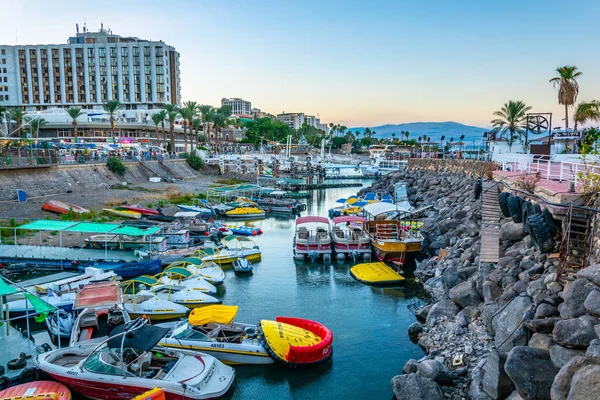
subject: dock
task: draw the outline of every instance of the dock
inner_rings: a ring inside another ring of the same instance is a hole
[[[13,327],[7,322],[3,321],[3,325],[0,328],[0,347],[3,351],[0,351],[0,365],[6,366],[8,362],[19,357],[21,352],[23,352],[28,356],[32,356],[26,359],[27,364],[24,368],[13,370],[6,368],[4,375],[10,379],[12,383],[17,384],[19,381],[19,376],[25,370],[34,366],[34,360],[37,355],[41,353],[41,349],[32,341],[23,335],[20,331]]]
[[[480,262],[498,263],[500,253],[499,246],[500,232],[500,213],[498,197],[498,182],[484,180],[482,186],[482,222],[481,237]]]
[[[0,253],[4,259],[17,259],[21,261],[32,260],[76,261],[95,261],[99,260],[112,261],[136,261],[137,259],[133,251],[104,250],[100,249],[86,249],[63,247],[26,245],[0,245]]]
[[[38,285],[42,285],[53,282],[70,278],[76,276],[81,275],[81,272],[70,272],[64,271],[60,272],[51,274],[31,279],[18,282],[19,286],[24,288],[37,286]]]

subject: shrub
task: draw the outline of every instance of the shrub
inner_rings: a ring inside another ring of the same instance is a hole
[[[191,168],[195,170],[199,170],[201,169],[203,165],[203,161],[199,156],[194,153],[189,153],[186,158],[188,164]]]
[[[117,174],[122,176],[124,175],[126,171],[126,167],[120,159],[116,157],[110,157],[107,162],[107,166],[109,170]]]
[[[530,193],[534,193],[535,189],[541,178],[540,172],[534,173],[528,173],[520,176],[517,182],[517,186],[522,189]]]

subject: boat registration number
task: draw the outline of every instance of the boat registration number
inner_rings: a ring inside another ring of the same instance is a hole
[[[209,345],[214,348],[223,348],[226,347],[222,344],[211,343],[213,344]]]

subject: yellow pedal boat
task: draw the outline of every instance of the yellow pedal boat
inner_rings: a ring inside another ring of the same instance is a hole
[[[369,263],[364,263],[356,265],[350,269],[350,273],[353,278],[362,283],[374,285],[390,285],[404,283],[405,278],[383,262],[373,262]]]

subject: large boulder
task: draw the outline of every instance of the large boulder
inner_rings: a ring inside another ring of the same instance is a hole
[[[494,399],[501,399],[505,398],[515,389],[512,381],[506,373],[504,367],[506,360],[506,355],[502,355],[493,349],[488,355],[485,365],[485,370],[482,383],[482,388],[488,395]]]
[[[551,362],[548,352],[535,348],[524,346],[517,346],[510,351],[505,364],[505,369],[508,375],[516,387],[521,397],[527,400],[547,400],[550,396],[550,390],[555,376],[558,370]]]
[[[600,358],[600,339],[593,339],[595,340],[591,341],[589,347],[587,348],[586,355],[588,357],[595,357]]]
[[[460,310],[460,308],[450,300],[443,300],[433,305],[427,316],[426,321],[427,325],[434,326],[438,317],[454,317]]]
[[[393,391],[396,399],[427,400],[444,400],[443,392],[438,384],[431,380],[423,377],[415,373],[413,374],[395,376],[391,381]]]
[[[564,302],[559,306],[560,316],[565,319],[570,318],[576,318],[585,314],[584,303],[591,291],[600,289],[600,288],[586,279],[577,279],[577,280],[569,282],[564,286],[563,293]]]
[[[600,317],[600,291],[594,290],[589,293],[584,303],[584,308],[587,313],[596,317]]]
[[[569,394],[574,376],[578,371],[588,366],[600,366],[600,359],[592,357],[578,357],[572,359],[559,370],[554,379],[551,389],[550,396],[552,400],[566,400],[569,398]],[[589,398],[594,400],[594,397]]]
[[[444,270],[441,275],[441,279],[444,289],[448,290],[460,283],[462,280],[459,275],[456,266],[452,265]]]
[[[591,365],[582,368],[575,373],[571,382],[571,386],[568,397],[568,400],[579,400],[600,399],[600,366]]]
[[[476,286],[473,282],[466,281],[468,282],[462,282],[455,286],[449,291],[448,296],[453,302],[462,308],[469,306],[477,306],[481,301],[481,297],[477,291]]]
[[[584,278],[592,282],[598,286],[600,286],[600,264],[596,264],[587,267],[577,272],[576,276],[578,277],[576,278]]]
[[[535,332],[531,337],[529,341],[528,346],[537,348],[541,349],[548,352],[550,348],[554,343],[550,335],[546,334],[539,333]]]
[[[527,339],[525,333],[524,327],[520,326],[523,321],[531,319],[534,313],[535,305],[531,297],[524,295],[515,298],[503,309],[492,318],[492,326],[494,334],[494,340],[498,351],[503,352],[507,352],[514,347],[525,345]]]
[[[524,321],[523,325],[528,329],[534,332],[545,333],[551,333],[555,326],[556,322],[562,320],[558,317],[552,317],[548,318],[538,319],[527,320],[529,321]]]
[[[503,241],[517,242],[522,240],[528,234],[524,232],[522,223],[507,222],[501,227],[500,232],[500,239]]]
[[[482,290],[484,301],[487,302],[495,301],[502,293],[502,291],[500,287],[495,283],[491,281],[484,281],[482,285]]]
[[[556,307],[550,304],[546,303],[542,303],[537,306],[536,311],[534,317],[534,319],[551,317],[558,316],[558,311]]]
[[[428,315],[430,311],[433,306],[433,304],[427,304],[416,311],[415,315],[416,315],[417,320],[421,322],[425,322]]]
[[[550,347],[549,352],[552,362],[557,368],[561,368],[573,358],[580,357],[585,355],[585,351],[581,350],[570,349],[559,345],[554,345]]]
[[[598,336],[593,326],[600,323],[599,319],[589,316],[581,316],[583,317],[557,321],[553,330],[554,341],[563,346],[573,348],[584,348],[588,346],[592,340],[597,339]]]
[[[417,360],[413,359],[409,359],[405,364],[402,370],[405,374],[417,373],[419,363]]]
[[[446,233],[457,228],[461,223],[461,221],[456,219],[446,219],[439,224],[440,230],[441,228],[442,233]]]
[[[418,367],[418,374],[425,378],[430,379],[441,385],[448,385],[452,384],[452,381],[458,378],[457,374],[453,372],[441,362],[436,360],[425,360],[420,363]]]

